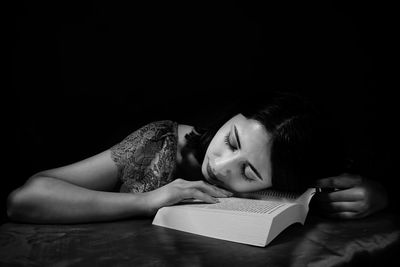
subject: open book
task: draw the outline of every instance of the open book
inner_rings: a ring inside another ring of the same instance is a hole
[[[290,193],[279,192],[271,190],[265,190],[252,193],[240,194],[234,197],[226,198],[219,198],[220,203],[212,204],[207,204],[199,201],[185,202],[159,209],[153,221],[153,225],[161,226],[173,229],[210,237],[257,246],[264,247],[268,244],[280,233],[290,225],[297,222],[304,224],[308,211],[308,205],[311,198],[315,192],[315,188],[310,188],[302,194],[298,195]]]

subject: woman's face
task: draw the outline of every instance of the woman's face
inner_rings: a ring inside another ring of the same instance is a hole
[[[246,118],[242,114],[238,114],[225,123],[218,131],[210,143],[207,149],[204,160],[202,164],[202,174],[208,182],[235,192],[248,192],[255,191],[267,188],[271,186],[270,143],[270,136],[262,124],[255,120]]]

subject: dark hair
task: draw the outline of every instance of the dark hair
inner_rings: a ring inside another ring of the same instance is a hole
[[[209,144],[216,133],[223,124],[233,116],[240,113],[249,119],[255,119],[263,125],[271,136],[271,155],[272,185],[274,189],[288,191],[299,192],[303,191],[317,179],[339,174],[345,170],[345,151],[340,133],[336,130],[330,117],[319,109],[306,97],[290,93],[270,92],[261,99],[253,97],[235,104],[227,109],[217,120],[208,127],[194,127],[193,131],[186,136],[188,146],[192,147],[197,160],[202,163]]]

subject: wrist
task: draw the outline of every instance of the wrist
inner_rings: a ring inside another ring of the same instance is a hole
[[[143,215],[147,216],[151,216],[155,215],[158,210],[158,208],[154,203],[154,199],[152,196],[151,192],[143,192],[145,193],[140,193],[136,194],[140,200],[138,203],[140,205],[142,212]]]
[[[129,217],[144,216],[150,216],[152,215],[151,211],[152,211],[150,203],[149,204],[147,193],[123,193],[126,194],[125,200],[127,212]]]

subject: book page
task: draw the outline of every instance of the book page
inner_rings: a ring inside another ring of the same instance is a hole
[[[212,204],[191,204],[190,207],[203,208],[207,209],[224,210],[235,211],[251,213],[266,214],[271,214],[276,210],[289,204],[275,201],[270,201],[250,199],[245,199],[232,197],[230,198],[219,198],[220,203]]]
[[[310,188],[305,191],[306,192],[300,193],[299,193],[279,191],[271,189],[267,189],[255,192],[245,193],[239,193],[234,196],[245,198],[265,200],[268,200],[281,202],[288,203],[292,203],[296,202],[303,205],[308,205],[309,202],[312,196],[315,192],[315,188]]]
[[[291,192],[287,192],[279,191],[271,189],[267,189],[255,192],[243,193],[238,193],[236,197],[253,199],[266,200],[277,201],[287,203],[291,203],[296,201],[301,195],[301,194]]]

